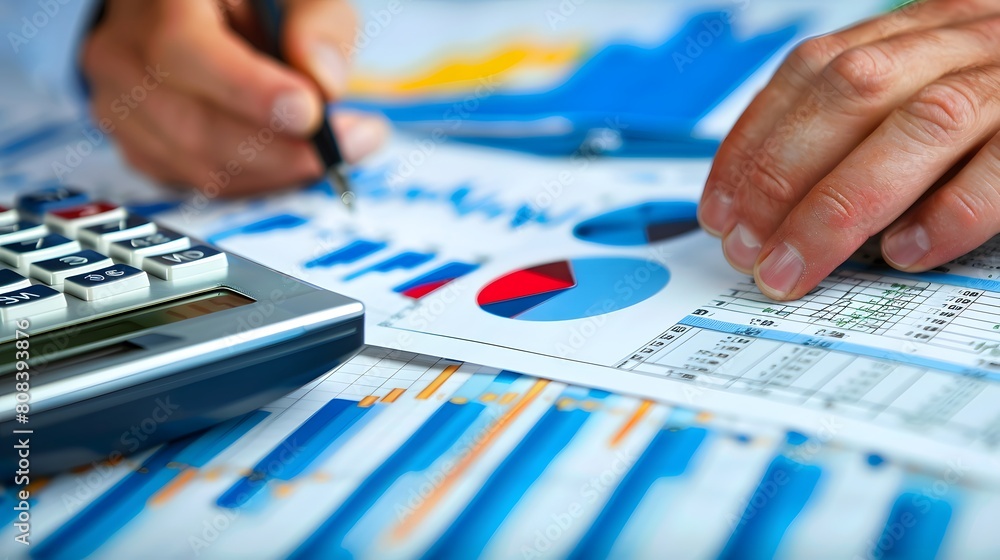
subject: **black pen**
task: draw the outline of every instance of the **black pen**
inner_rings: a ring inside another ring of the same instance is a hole
[[[325,111],[320,128],[311,140],[319,156],[324,167],[326,176],[347,208],[353,212],[355,196],[352,191],[343,170],[344,162],[331,125],[329,116]],[[287,61],[282,54],[281,43],[281,12],[277,0],[254,0],[254,5],[264,34],[269,54],[283,62]]]

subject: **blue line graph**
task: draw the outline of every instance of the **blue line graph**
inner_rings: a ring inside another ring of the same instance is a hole
[[[267,217],[247,224],[230,228],[216,233],[209,236],[207,240],[210,243],[216,244],[228,238],[236,236],[261,234],[279,230],[293,229],[299,227],[308,223],[308,218],[292,214],[285,213]]]
[[[609,153],[627,155],[711,155],[715,142],[693,139],[694,125],[797,34],[800,24],[792,23],[771,32],[744,40],[734,37],[730,13],[708,12],[692,15],[680,30],[657,46],[650,48],[628,44],[609,44],[586,60],[567,81],[549,91],[535,94],[502,91],[477,98],[476,110],[460,120],[453,117],[455,104],[465,101],[465,97],[422,99],[415,101],[353,101],[353,106],[382,112],[405,127],[409,122],[422,131],[429,123],[440,122],[442,131],[454,138],[470,142],[549,155],[574,153],[584,145],[594,130],[613,130],[621,139],[621,146]],[[536,125],[556,116],[570,125],[548,131],[540,131]],[[513,132],[519,123],[523,124],[521,133]],[[608,114],[616,116],[609,124]],[[502,128],[508,134],[497,134]]]

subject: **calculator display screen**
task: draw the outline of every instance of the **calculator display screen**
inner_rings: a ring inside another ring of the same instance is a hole
[[[31,336],[31,364],[34,369],[42,369],[46,364],[55,366],[55,362],[71,357],[72,361],[82,361],[92,356],[96,358],[107,356],[112,348],[118,349],[114,353],[128,350],[130,346],[126,341],[109,346],[99,344],[104,341],[152,328],[235,308],[254,303],[253,299],[229,290],[218,289],[178,299]],[[0,375],[15,371],[16,341],[0,344]],[[140,349],[132,344],[131,349]]]

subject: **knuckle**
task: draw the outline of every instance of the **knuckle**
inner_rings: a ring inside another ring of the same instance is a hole
[[[961,231],[972,231],[980,222],[988,217],[997,215],[997,207],[995,202],[984,192],[978,189],[957,187],[959,188],[949,188],[941,190],[939,203],[946,208],[954,226]]]
[[[789,204],[797,201],[799,197],[797,192],[790,181],[781,170],[777,169],[775,165],[762,165],[754,162],[750,171],[747,175],[749,185],[772,201],[784,204]]]
[[[969,134],[979,118],[980,106],[977,95],[960,78],[937,82],[926,87],[900,109],[900,115],[906,125],[903,130],[914,140],[933,147],[943,147],[953,145]]]
[[[840,230],[855,230],[865,223],[865,209],[878,208],[877,204],[870,204],[872,197],[864,195],[865,189],[856,193],[827,183],[823,183],[815,188],[814,209],[817,219],[828,226]]]
[[[867,103],[879,101],[890,91],[896,76],[896,70],[893,58],[878,46],[871,45],[849,49],[835,58],[824,70],[822,76],[840,96],[851,101]]]
[[[833,34],[814,38],[804,41],[791,52],[782,68],[788,78],[797,82],[811,83],[831,61],[848,48],[847,42],[837,35]]]

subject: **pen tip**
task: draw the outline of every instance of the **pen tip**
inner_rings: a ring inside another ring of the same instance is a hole
[[[328,170],[327,176],[335,191],[339,196],[342,202],[349,211],[353,212],[355,209],[355,200],[356,196],[352,191],[346,177],[338,167],[333,167]]]

